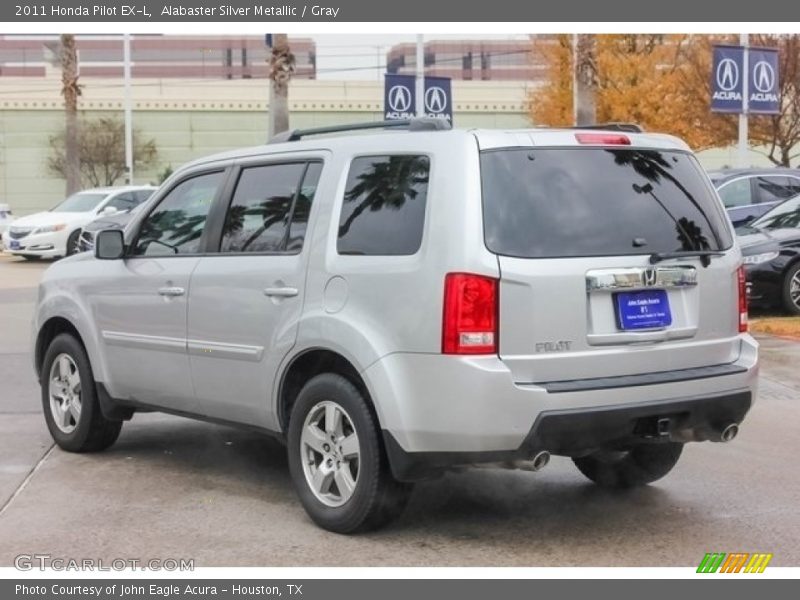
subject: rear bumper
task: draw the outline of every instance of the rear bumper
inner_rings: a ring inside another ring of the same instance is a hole
[[[546,450],[554,454],[576,454],[624,438],[607,432],[626,427],[630,418],[623,410],[638,411],[641,407],[667,416],[686,403],[697,405],[697,410],[682,410],[671,422],[671,430],[692,430],[692,435],[681,433],[686,439],[708,439],[713,435],[701,431],[727,420],[738,423],[747,411],[741,409],[744,396],[748,408],[756,397],[758,373],[757,343],[749,334],[738,337],[739,348],[730,363],[697,369],[685,369],[627,376],[538,384],[515,383],[512,374],[497,356],[463,357],[429,354],[392,353],[373,364],[362,373],[376,408],[393,463],[418,462],[412,455],[446,458],[450,465],[490,462],[533,449]],[[559,420],[566,420],[560,441],[544,438],[551,447],[541,448],[532,443],[533,429],[540,427],[547,414],[547,427],[535,435],[542,436]],[[614,422],[611,427],[600,426],[598,419],[608,416]],[[598,425],[600,443],[591,437],[594,425]],[[696,427],[692,419],[700,419]]]
[[[545,451],[555,455],[577,456],[584,455],[598,449],[637,443],[657,443],[667,441],[685,442],[692,441],[720,441],[721,433],[728,425],[741,423],[751,406],[752,395],[749,390],[722,395],[665,402],[642,403],[585,409],[552,410],[540,413],[520,447],[510,451],[466,452],[406,452],[388,430],[383,432],[385,444],[394,475],[401,480],[415,480],[435,476],[449,469],[472,464],[499,463],[513,464],[520,461],[530,461],[538,452]]]

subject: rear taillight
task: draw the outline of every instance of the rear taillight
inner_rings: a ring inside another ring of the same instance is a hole
[[[576,133],[575,136],[577,141],[581,144],[608,145],[630,145],[631,143],[630,138],[625,135],[609,133]]]
[[[448,273],[445,279],[444,304],[442,335],[442,352],[446,354],[496,354],[498,338],[498,280],[488,277],[464,273]]]
[[[748,314],[747,291],[746,276],[744,266],[740,266],[737,271],[738,287],[738,324],[739,322],[738,328],[739,332],[748,332]]]

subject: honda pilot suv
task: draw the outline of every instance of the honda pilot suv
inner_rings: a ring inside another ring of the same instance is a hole
[[[731,441],[756,396],[757,344],[748,333],[743,262],[720,200],[688,146],[673,137],[616,129],[488,131],[447,130],[439,120],[379,123],[386,131],[366,135],[343,127],[289,132],[264,146],[221,154],[193,162],[172,175],[125,228],[98,232],[94,254],[75,255],[50,267],[43,276],[35,319],[35,360],[47,425],[58,446],[72,452],[100,451],[114,443],[124,422],[137,412],[153,410],[260,430],[286,441],[290,474],[302,505],[317,524],[335,532],[356,532],[384,524],[402,510],[413,482],[464,466],[489,464],[538,471],[552,455],[570,456],[581,473],[601,486],[626,487],[652,483],[673,469],[687,441]]]

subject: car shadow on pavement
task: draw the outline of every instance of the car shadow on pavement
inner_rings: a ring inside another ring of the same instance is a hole
[[[672,505],[669,493],[655,485],[621,492],[604,490],[584,480],[567,458],[555,457],[550,466],[538,473],[488,469],[473,469],[418,483],[401,518],[383,530],[368,535],[377,539],[418,538],[420,533],[462,540],[502,537],[506,542],[530,543],[531,536],[556,543],[570,537],[584,537],[589,529],[595,537],[614,536],[633,521],[641,521],[654,530],[676,526],[682,510]],[[169,475],[165,480],[184,479],[183,487],[200,486],[266,503],[292,504],[301,515],[302,509],[296,498],[289,475],[285,448],[277,441],[263,434],[159,415],[137,415],[123,430],[123,434],[115,446],[102,455],[104,460],[123,461],[136,460],[152,475],[161,469]]]

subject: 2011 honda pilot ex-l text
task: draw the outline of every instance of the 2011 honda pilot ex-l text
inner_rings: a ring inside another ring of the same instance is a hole
[[[94,252],[63,259],[45,271],[35,318],[35,361],[48,428],[61,449],[80,453],[108,448],[135,411],[153,410],[255,428],[285,440],[292,479],[303,507],[318,525],[340,533],[380,526],[402,510],[413,482],[458,467],[488,463],[537,471],[554,455],[569,456],[584,475],[601,486],[624,487],[652,483],[674,468],[686,441],[731,441],[756,396],[757,343],[749,336],[742,260],[721,202],[693,154],[681,140],[626,128],[498,131],[445,129],[440,121],[419,119],[365,135],[361,126],[290,132],[264,146],[217,155],[191,163],[172,175],[124,230],[100,231]]]

